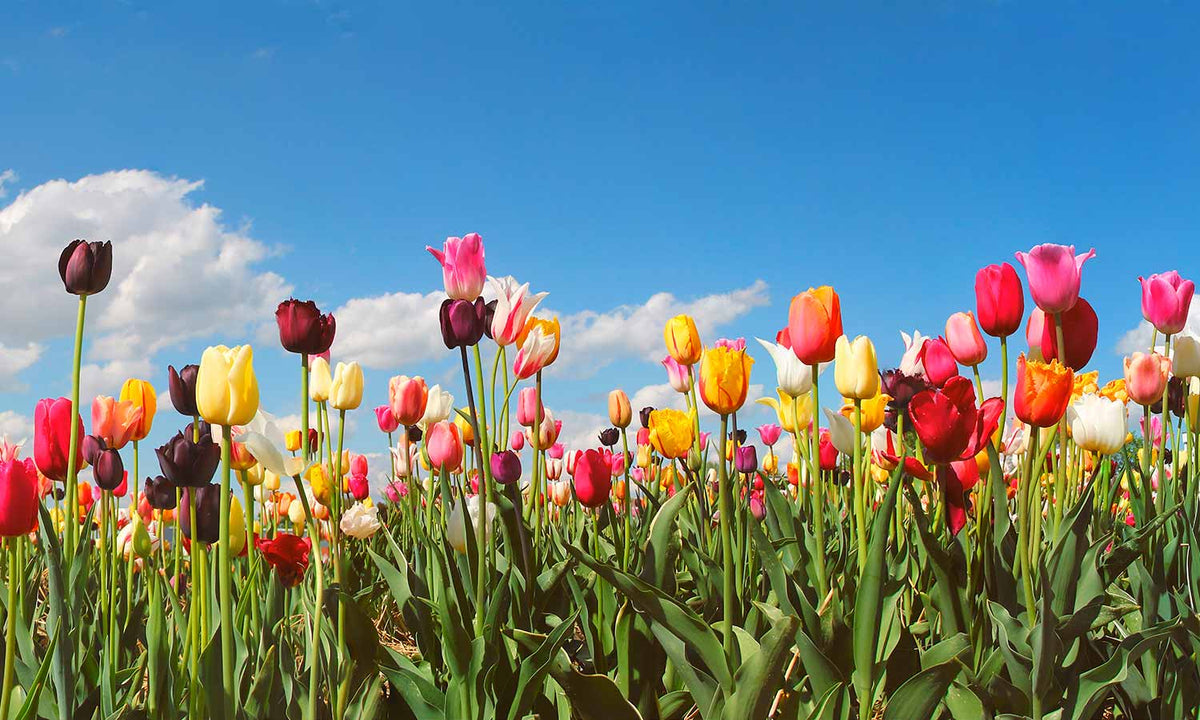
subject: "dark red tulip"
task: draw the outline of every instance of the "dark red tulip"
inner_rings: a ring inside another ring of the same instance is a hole
[[[575,458],[574,484],[577,498],[582,505],[592,508],[601,507],[607,502],[611,491],[612,471],[611,463],[600,450],[590,449],[585,451],[577,451]]]
[[[288,589],[300,584],[308,567],[311,550],[311,540],[306,537],[302,538],[290,533],[279,533],[275,538],[269,539],[260,538],[255,540],[254,544],[268,564],[275,569],[281,584]]]
[[[165,510],[174,509],[177,505],[176,488],[164,476],[158,476],[154,478],[146,478],[143,491],[143,495],[147,500],[151,508],[159,510]]]
[[[186,538],[206,544],[210,544],[218,541],[220,526],[220,485],[206,484],[198,487],[188,487],[184,489],[180,510],[180,526]],[[191,525],[191,508],[194,501],[195,506],[196,526],[194,535]]]
[[[444,343],[447,348],[469,347],[477,344],[484,334],[486,311],[486,306],[481,297],[472,302],[464,300],[456,300],[448,299],[442,303],[439,315],[440,325]]]
[[[103,439],[92,435],[83,437],[82,448],[84,459],[92,468],[93,478],[97,486],[103,490],[114,492],[123,481],[125,473],[122,458],[117,450],[109,448]]]
[[[966,495],[979,481],[979,468],[974,458],[961,461],[957,461],[949,465],[938,466],[937,476],[946,497],[946,520],[952,534],[957,535],[966,524]]]
[[[522,470],[519,456],[512,450],[493,453],[490,459],[490,464],[492,475],[496,482],[503,484],[510,484],[519,479]]]
[[[1080,370],[1089,362],[1097,345],[1098,335],[1098,318],[1092,306],[1083,298],[1079,298],[1071,308],[1060,315],[1064,342],[1066,347],[1065,358],[1059,358],[1056,332],[1054,323],[1049,317],[1045,317],[1042,323],[1042,338],[1040,348],[1046,361],[1057,359],[1073,370]],[[1038,308],[1035,313],[1042,312]]]
[[[59,273],[67,292],[81,296],[96,294],[104,290],[110,281],[112,269],[112,249],[111,242],[90,242],[80,239],[76,239],[66,246],[60,255],[59,264]]]
[[[51,399],[47,398],[39,401],[35,407],[34,426],[34,460],[38,469],[47,477],[60,482],[66,481],[68,475],[69,453],[71,429],[71,401],[66,398]],[[82,420],[76,412],[74,419],[79,440],[84,437]],[[84,458],[82,452],[77,452],[76,472],[84,467]]]
[[[643,428],[648,428],[651,412],[652,414],[655,408],[648,406],[643,408],[639,412],[639,419]]]
[[[164,475],[175,487],[197,487],[209,485],[221,458],[220,447],[214,443],[210,435],[202,434],[199,442],[194,442],[191,432],[180,432],[156,450],[160,465]]]
[[[294,299],[289,299],[279,304],[276,313],[276,318],[282,346],[289,352],[316,355],[328,352],[334,339],[336,328],[335,318],[332,314],[323,315],[313,301],[301,301]]]
[[[169,391],[172,403],[178,413],[192,418],[198,414],[196,399],[196,384],[199,367],[194,364],[184,365],[178,372],[173,366],[168,365],[169,377]]]
[[[983,332],[994,337],[1001,338],[1010,336],[1020,328],[1023,317],[1024,305],[1024,294],[1021,282],[1013,266],[1006,262],[998,265],[994,264],[980,269],[976,275],[975,288],[977,304],[977,319]]]

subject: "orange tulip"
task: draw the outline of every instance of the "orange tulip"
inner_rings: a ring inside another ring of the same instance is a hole
[[[835,360],[837,339],[843,334],[840,301],[835,291],[829,286],[814,287],[792,298],[789,310],[788,333],[793,353],[808,366],[823,362],[830,362]]]
[[[1048,363],[1026,359],[1024,353],[1018,359],[1014,401],[1015,413],[1020,420],[1032,426],[1042,428],[1051,427],[1062,418],[1070,401],[1074,383],[1072,370],[1055,360]]]
[[[135,406],[132,401],[118,401],[109,396],[97,396],[92,404],[92,434],[103,439],[110,449],[121,449],[133,438],[143,418],[143,408]]]

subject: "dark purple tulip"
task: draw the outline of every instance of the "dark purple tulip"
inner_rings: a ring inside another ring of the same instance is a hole
[[[76,239],[66,246],[60,255],[59,272],[67,292],[81,296],[96,294],[104,290],[110,281],[112,269],[112,249],[111,242],[90,242],[80,239]]]
[[[887,428],[895,432],[898,426],[897,420],[900,415],[906,415],[909,403],[917,394],[932,387],[924,377],[907,375],[898,369],[891,369],[880,373],[881,377],[881,391],[890,397],[886,410],[884,423]]]
[[[475,345],[483,337],[486,306],[481,297],[473,303],[463,300],[446,299],[441,306],[439,317],[443,340],[447,348],[469,347]]]
[[[88,435],[83,438],[82,447],[82,453],[85,460],[92,468],[94,481],[99,488],[110,492],[119,487],[124,477],[124,471],[123,462],[118,451],[109,448],[103,439],[92,435]]]
[[[489,339],[493,339],[492,326],[498,301],[493,300],[485,305],[483,319],[483,325],[484,333]]]
[[[409,442],[414,443],[420,442],[423,436],[423,432],[420,427],[415,425],[413,426],[408,426],[406,430]]]
[[[199,367],[194,364],[184,365],[178,372],[173,366],[168,365],[169,377],[169,391],[172,403],[177,412],[188,417],[198,416],[196,397],[196,385]]]
[[[729,437],[730,441],[735,443],[740,446],[745,444],[747,436],[745,429],[739,429],[735,431],[731,431]]]
[[[1168,380],[1167,399],[1169,412],[1180,419],[1184,418],[1187,392],[1184,378],[1173,376]],[[1158,399],[1150,408],[1152,414],[1156,415],[1162,412],[1162,400]]]
[[[156,451],[164,476],[176,487],[197,487],[209,484],[221,459],[220,447],[214,443],[210,435],[202,434],[199,442],[193,442],[191,433],[180,432]]]
[[[493,453],[490,459],[490,465],[493,478],[500,484],[510,484],[519,479],[522,470],[519,456],[512,450]]]
[[[184,490],[180,507],[180,525],[184,535],[187,539],[207,544],[215,543],[219,538],[220,520],[220,485],[208,484],[198,487],[189,487]],[[195,498],[196,532],[193,536],[190,516],[193,496]]]
[[[620,436],[620,432],[615,426],[601,430],[599,434],[599,440],[603,446],[611,448],[616,444]]]
[[[735,452],[735,466],[738,472],[745,473],[752,473],[756,471],[758,467],[756,448],[752,445],[745,445],[737,448]]]
[[[335,336],[336,324],[332,314],[323,315],[313,301],[301,301],[294,299],[289,299],[279,304],[276,313],[276,318],[282,346],[290,352],[317,355],[324,353],[330,349]]]
[[[143,493],[152,509],[165,510],[174,509],[177,505],[176,489],[164,476],[158,476],[154,478],[146,477]]]
[[[649,424],[650,414],[656,409],[652,407],[648,406],[643,408],[639,412],[639,419],[643,428],[648,428]]]

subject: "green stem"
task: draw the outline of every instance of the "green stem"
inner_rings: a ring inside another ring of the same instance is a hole
[[[811,407],[812,427],[810,439],[810,468],[813,498],[818,590],[819,595],[818,602],[823,602],[829,591],[825,550],[825,500],[824,481],[821,475],[819,455],[819,416],[820,412],[819,395],[819,365],[813,364],[811,368],[812,387],[811,392]],[[797,399],[794,422],[796,433],[800,432],[799,404]]]
[[[7,539],[8,549],[8,587],[5,638],[4,669],[2,691],[0,691],[0,720],[8,720],[15,673],[15,658],[16,642],[15,635],[18,606],[16,596],[18,581],[17,543],[19,539],[12,537]]]
[[[867,558],[866,504],[865,499],[866,485],[861,466],[862,447],[861,443],[862,421],[861,400],[855,398],[854,405],[854,416],[855,444],[853,450],[853,478],[855,496],[854,509],[856,516],[856,521],[858,544],[858,553],[859,577],[860,583],[866,570]]]
[[[722,413],[721,422],[719,476],[719,528],[722,552],[723,570],[723,646],[727,662],[730,667],[736,667],[734,652],[734,575],[730,521],[732,512],[732,500],[725,457],[728,439],[728,415]]]
[[[64,555],[68,560],[74,557],[78,541],[79,525],[78,510],[79,512],[77,485],[79,444],[81,439],[79,435],[80,427],[76,420],[79,411],[80,373],[85,322],[87,295],[79,295],[73,360],[71,406],[71,425],[68,458],[66,491],[68,496],[68,516]],[[72,602],[68,596],[67,601]]]
[[[218,572],[220,597],[219,603],[221,622],[220,629],[221,643],[223,692],[225,707],[225,714],[228,719],[234,717],[235,680],[234,675],[234,654],[230,544],[231,456],[232,435],[230,426],[226,425],[222,428],[222,475],[220,495],[219,524]]]

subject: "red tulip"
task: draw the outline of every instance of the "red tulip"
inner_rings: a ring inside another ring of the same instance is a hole
[[[66,398],[51,399],[47,398],[39,401],[35,408],[34,460],[38,469],[47,477],[60,482],[65,481],[68,475],[69,449],[71,430],[71,401]],[[81,442],[83,437],[83,423],[77,412],[74,417],[77,428],[77,437]],[[76,472],[84,467],[84,460],[82,453],[77,451]]]
[[[312,544],[309,538],[281,532],[273,539],[255,539],[255,545],[269,565],[274,568],[282,585],[289,588],[299,585],[308,567]]]
[[[993,264],[980,269],[976,275],[975,288],[979,324],[984,332],[991,336],[1001,338],[1010,336],[1019,329],[1023,315],[1024,305],[1024,295],[1021,282],[1015,270],[1008,262],[999,265]]]
[[[1057,359],[1073,370],[1078,370],[1086,366],[1093,354],[1097,344],[1098,332],[1098,318],[1092,306],[1083,298],[1079,298],[1073,307],[1059,316],[1062,327],[1064,343],[1066,347],[1065,358],[1059,356],[1057,344],[1057,334],[1053,322],[1038,308],[1033,311],[1030,322],[1031,328],[1036,325],[1033,315],[1042,313],[1040,351],[1046,361]]]
[[[336,331],[336,323],[332,314],[323,315],[313,301],[301,301],[294,299],[289,299],[279,304],[276,315],[281,344],[289,352],[317,355],[327,352],[331,347]]]
[[[600,451],[592,449],[577,452],[574,457],[574,480],[576,495],[582,505],[592,508],[602,507],[608,501],[612,485],[611,464]]]
[[[32,532],[36,525],[39,498],[37,469],[32,461],[28,459],[21,460],[13,459],[0,461],[0,537],[18,537]]]
[[[979,452],[996,429],[1004,404],[1001,398],[991,398],[977,408],[974,389],[970,380],[960,375],[949,379],[941,390],[925,390],[915,396],[909,406],[909,414],[915,430],[925,449],[924,457],[928,463],[946,464],[972,457]]]
[[[927,380],[936,387],[943,387],[948,380],[959,375],[957,362],[954,355],[945,339],[940,337],[927,339],[924,343],[920,354]]]
[[[825,428],[821,428],[819,432],[819,465],[821,470],[826,471],[830,471],[837,468],[838,456],[838,452],[832,441],[830,429]]]

